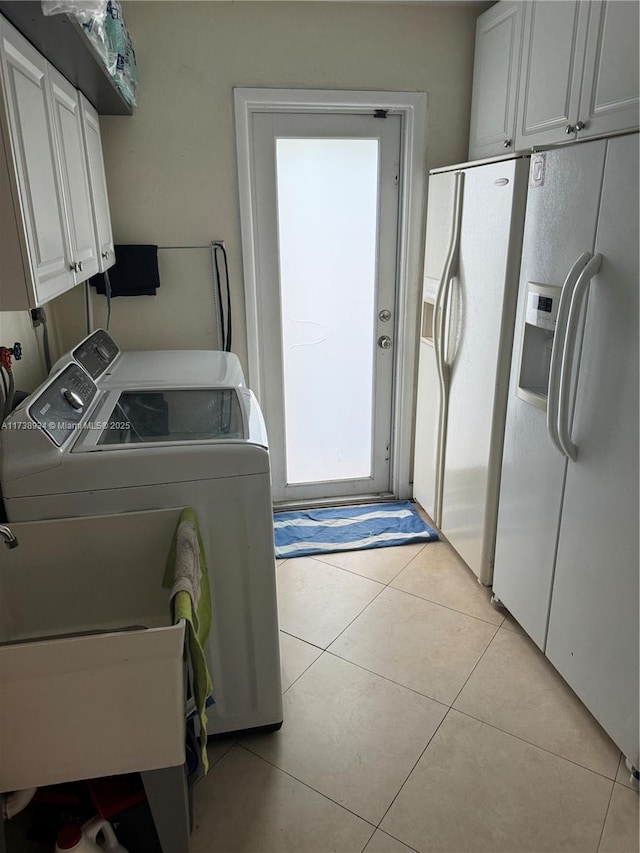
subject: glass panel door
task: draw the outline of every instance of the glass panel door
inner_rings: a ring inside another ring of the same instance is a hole
[[[261,405],[265,416],[270,445],[274,502],[282,503],[390,493],[392,408],[397,264],[400,116],[379,119],[370,115],[265,113],[254,115],[253,150],[256,197],[256,259],[260,296]]]

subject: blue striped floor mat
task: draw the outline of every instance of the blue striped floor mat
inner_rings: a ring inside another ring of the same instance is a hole
[[[325,553],[384,547],[438,540],[437,532],[424,523],[410,500],[397,502],[301,511],[281,512],[274,513],[275,553],[278,559]]]

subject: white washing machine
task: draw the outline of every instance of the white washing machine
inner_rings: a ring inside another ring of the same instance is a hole
[[[100,388],[155,387],[162,385],[177,387],[183,384],[212,386],[217,385],[232,387],[245,385],[245,379],[239,359],[235,354],[213,350],[168,350],[146,351],[121,351],[109,333],[102,329],[97,329],[84,339],[55,363],[49,373],[53,376],[73,360],[81,365]]]
[[[80,366],[71,363],[31,395],[6,419],[1,432],[1,478],[5,507],[9,522],[104,514],[158,508],[191,506],[197,513],[206,552],[212,599],[211,635],[205,650],[215,687],[215,705],[209,709],[209,735],[279,727],[282,721],[282,705],[269,455],[263,418],[252,391],[242,387],[113,388],[101,390]],[[164,566],[158,566],[158,584],[162,581]]]

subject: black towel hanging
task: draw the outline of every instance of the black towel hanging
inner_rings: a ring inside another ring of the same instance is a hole
[[[114,246],[115,254],[115,265],[109,269],[109,274],[111,289],[111,297],[124,296],[154,296],[160,284],[157,255],[158,245],[120,245]],[[98,274],[89,280],[99,294],[106,295],[104,278],[102,274]]]

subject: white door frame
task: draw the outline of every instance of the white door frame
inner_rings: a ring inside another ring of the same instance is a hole
[[[401,178],[399,190],[398,255],[397,279],[396,380],[394,384],[393,405],[391,489],[396,498],[410,498],[410,478],[417,330],[418,295],[422,277],[422,248],[426,169],[427,94],[418,92],[393,92],[290,89],[234,88],[238,174],[244,276],[249,385],[260,401],[263,382],[260,358],[260,284],[257,263],[257,227],[255,219],[255,189],[252,171],[253,114],[260,112],[333,113],[370,114],[377,108],[401,115]]]

